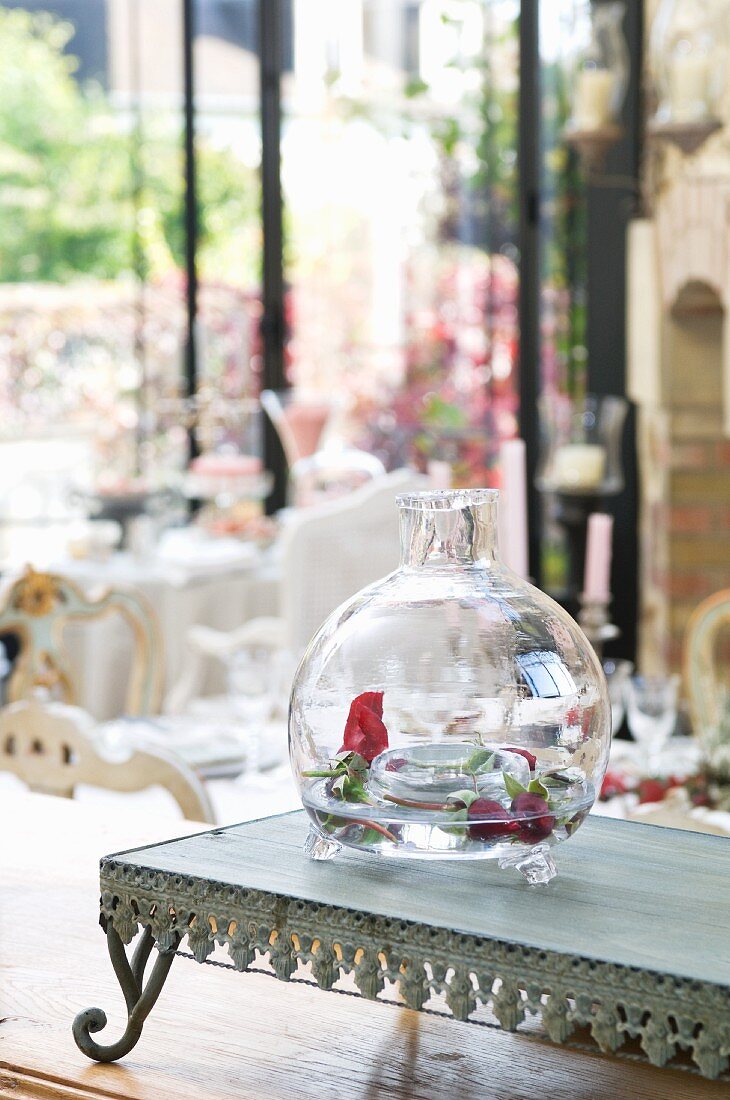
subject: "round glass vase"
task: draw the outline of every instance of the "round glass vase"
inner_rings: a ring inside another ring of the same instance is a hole
[[[497,491],[482,489],[417,493],[399,497],[402,555],[398,570],[360,592],[330,616],[309,645],[295,677],[290,704],[289,733],[291,764],[311,826],[307,849],[312,858],[329,858],[346,846],[389,857],[469,859],[490,858],[521,870],[529,882],[547,882],[556,872],[549,850],[577,830],[596,798],[607,763],[610,740],[610,709],[604,676],[594,651],[576,623],[551,599],[501,564],[497,552]]]

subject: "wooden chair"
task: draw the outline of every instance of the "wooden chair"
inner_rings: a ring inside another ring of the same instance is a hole
[[[684,676],[694,733],[702,735],[718,729],[730,696],[730,589],[724,589],[716,593],[699,604],[690,618],[685,636],[684,653]]]
[[[132,716],[159,712],[162,690],[163,664],[162,643],[154,613],[142,596],[122,591],[108,591],[97,600],[90,600],[77,585],[57,574],[37,572],[30,567],[12,584],[0,609],[0,636],[11,634],[19,639],[20,648],[7,688],[7,700],[14,701],[28,697],[40,686],[68,703],[77,702],[63,642],[63,628],[67,623],[95,619],[116,612],[126,620],[134,633],[135,647],[127,699],[127,713]]]
[[[60,703],[43,701],[34,698],[10,704],[0,711],[0,771],[8,771],[16,775],[34,791],[71,798],[80,783],[122,792],[140,791],[154,785],[162,786],[174,797],[186,819],[214,823],[214,812],[208,796],[198,778],[187,766],[172,755],[157,751],[132,751],[125,760],[108,759],[94,742],[94,722],[90,715],[79,708]]]

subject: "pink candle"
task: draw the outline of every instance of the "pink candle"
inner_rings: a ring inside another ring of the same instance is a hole
[[[499,534],[500,556],[503,562],[521,577],[527,578],[529,570],[528,558],[527,502],[525,444],[520,438],[504,441],[500,449],[500,458],[502,477],[502,489],[499,512]]]
[[[607,514],[594,513],[589,516],[588,521],[583,595],[585,600],[604,602],[610,600],[610,577],[612,550],[612,539],[613,517]]]

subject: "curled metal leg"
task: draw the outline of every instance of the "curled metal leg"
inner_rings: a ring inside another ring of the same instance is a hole
[[[141,1035],[144,1023],[159,996],[173,961],[179,937],[170,949],[159,952],[154,962],[148,981],[144,986],[144,973],[146,964],[154,945],[152,933],[149,927],[145,928],[136,947],[131,964],[128,960],[124,946],[111,922],[107,922],[106,931],[109,954],[126,1002],[128,1017],[127,1026],[121,1038],[115,1043],[108,1045],[98,1044],[91,1034],[102,1030],[107,1024],[106,1014],[100,1008],[89,1008],[79,1013],[73,1021],[73,1035],[79,1049],[91,1059],[101,1062],[111,1062],[123,1057],[133,1049]]]

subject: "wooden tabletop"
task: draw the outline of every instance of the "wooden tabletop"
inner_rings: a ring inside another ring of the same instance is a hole
[[[553,1047],[536,1039],[418,1014],[403,1008],[353,1000],[303,986],[286,986],[261,975],[226,973],[178,959],[136,1049],[117,1065],[91,1064],[74,1046],[70,1024],[77,1010],[98,1004],[110,1017],[105,1034],[118,1033],[124,1018],[122,999],[98,924],[98,858],[103,854],[171,836],[170,822],[106,820],[73,803],[31,795],[4,795],[0,812],[0,1097],[124,1098],[130,1100],[247,1098],[269,1100],[387,1097],[391,1100],[454,1100],[455,1096],[500,1100],[672,1100],[728,1097],[728,1086],[679,1071],[622,1063],[608,1057]],[[189,823],[179,823],[179,835],[192,831]]]

